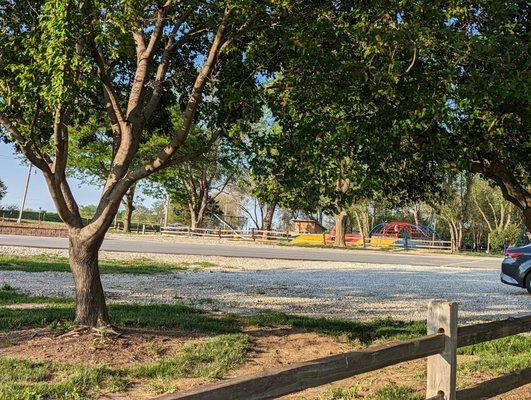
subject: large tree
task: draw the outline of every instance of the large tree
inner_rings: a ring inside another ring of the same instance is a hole
[[[327,162],[330,168],[340,169],[339,161],[346,152],[356,153],[355,165],[366,165],[367,174],[349,177],[348,181],[356,188],[360,178],[382,193],[409,199],[443,189],[441,177],[446,173],[465,170],[479,173],[499,186],[505,198],[519,209],[527,227],[531,230],[531,164],[529,154],[531,143],[529,134],[528,13],[527,3],[522,1],[459,1],[362,3],[343,0],[335,2],[335,8],[322,11],[317,23],[303,29],[296,25],[290,25],[292,45],[284,48],[282,71],[271,85],[271,107],[286,135],[292,135],[294,146],[287,154],[292,158],[298,157],[299,171],[312,156],[312,168],[328,168],[322,165],[330,154],[335,155]],[[327,143],[341,144],[345,147],[332,154]],[[320,174],[304,171],[307,181]],[[335,188],[345,187],[337,178]],[[319,192],[306,190],[305,197]]]
[[[91,326],[110,323],[98,267],[98,251],[124,196],[139,180],[167,167],[192,159],[202,153],[202,148],[190,154],[182,150],[191,126],[198,121],[206,127],[214,120],[217,126],[224,124],[229,133],[233,124],[251,115],[258,68],[245,56],[251,40],[260,41],[279,23],[282,12],[296,12],[296,2],[275,2],[247,0],[227,1],[181,1],[41,0],[36,2],[2,1],[0,12],[0,120],[3,135],[14,142],[27,159],[42,171],[59,214],[68,227],[70,247],[70,264],[75,283],[76,305],[75,324]],[[86,120],[88,116],[103,112],[105,118],[112,134],[113,149],[107,175],[95,214],[88,223],[84,223],[67,178],[71,126]],[[177,95],[182,108],[182,122],[178,129],[166,132],[166,141],[144,165],[136,166],[134,161],[145,138],[152,134],[146,127],[160,106],[162,96],[168,90]],[[216,139],[215,135],[205,140],[208,145]]]
[[[411,137],[446,131],[443,123],[448,107],[445,97],[447,71],[434,62],[432,54],[437,51],[437,38],[429,27],[443,29],[447,21],[437,5],[407,4],[392,2],[380,5],[338,1],[333,8],[323,9],[316,24],[309,26],[290,25],[292,45],[285,48],[281,73],[277,74],[268,87],[269,106],[281,129],[261,131],[252,138],[263,151],[252,161],[255,173],[264,177],[273,177],[284,190],[281,203],[292,209],[298,208],[311,212],[321,209],[336,215],[336,243],[343,246],[347,208],[357,201],[376,198],[398,203],[419,200],[439,193],[443,175],[437,158],[433,156],[427,141],[415,141]]]
[[[516,0],[506,1],[494,0],[489,1],[457,2],[449,28],[453,31],[452,40],[445,44],[455,56],[457,67],[454,72],[451,87],[451,100],[455,106],[455,120],[450,125],[449,134],[436,136],[434,142],[442,156],[458,167],[481,174],[499,187],[504,197],[519,209],[527,229],[531,232],[531,146],[529,102],[530,77],[529,72],[529,5],[527,1]]]
[[[238,158],[230,148],[225,140],[221,140],[200,156],[192,160],[168,168],[162,172],[155,175],[149,180],[151,184],[148,191],[159,197],[169,196],[170,203],[178,210],[187,210],[189,218],[186,218],[192,229],[203,227],[207,216],[215,210],[217,198],[222,194],[229,183],[234,180],[238,170]],[[191,138],[189,145],[194,147],[188,151],[193,152],[193,148],[201,148],[205,144]],[[195,128],[191,134],[196,137],[201,134],[201,129]]]

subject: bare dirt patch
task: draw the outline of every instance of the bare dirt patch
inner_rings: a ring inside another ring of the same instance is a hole
[[[126,329],[117,338],[112,335],[106,336],[96,332],[79,335],[74,334],[56,335],[52,330],[42,330],[38,333],[28,335],[23,331],[11,334],[7,339],[7,346],[0,347],[0,356],[6,356],[60,362],[70,364],[104,365],[111,367],[122,367],[151,362],[173,352],[183,345],[197,339],[188,335],[184,336],[177,333],[169,332],[162,334],[158,332]]]

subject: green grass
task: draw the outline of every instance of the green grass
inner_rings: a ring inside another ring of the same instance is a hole
[[[409,387],[396,385],[392,384],[393,385],[388,385],[383,388],[378,390],[373,394],[369,396],[369,400],[422,400],[426,397],[415,393],[413,389]]]
[[[415,393],[414,389],[404,386],[399,386],[394,384],[390,384],[382,388],[367,396],[360,395],[358,386],[352,386],[348,388],[335,388],[330,390],[326,395],[322,395],[318,397],[318,400],[355,400],[359,399],[372,400],[424,400],[423,396]]]
[[[206,268],[215,266],[215,264],[207,262],[185,263],[164,263],[142,258],[127,260],[106,260],[104,259],[99,261],[100,272],[103,274],[111,274],[115,273],[128,274],[162,274],[171,272],[173,270],[183,270],[191,268]],[[44,255],[25,257],[0,254],[0,270],[13,270],[31,272],[42,272],[46,271],[61,272],[70,272],[68,258]]]
[[[287,314],[279,312],[266,312],[245,318],[246,324],[264,327],[274,327],[285,326],[306,331],[321,333],[336,336],[344,335],[350,340],[355,340],[365,344],[370,344],[376,341],[391,339],[402,340],[420,336],[426,334],[426,324],[423,322],[407,322],[388,319],[381,319],[365,322],[320,318],[314,318]]]
[[[133,380],[141,380],[158,391],[167,391],[171,380],[185,377],[200,378],[221,378],[229,370],[243,362],[250,347],[249,336],[241,334],[221,335],[200,343],[186,345],[174,356],[152,363],[130,368],[112,368],[100,366],[86,366],[8,358],[0,358],[0,399],[20,400],[41,399],[65,400],[94,398],[95,392],[122,392],[127,390]],[[161,381],[166,381],[166,386],[160,387]]]
[[[129,304],[109,304],[109,313],[114,324],[126,326],[159,329],[168,328],[207,333],[233,333],[239,331],[239,324],[233,316],[212,317],[204,311],[177,303],[165,305],[151,304],[147,305]],[[72,299],[41,297],[24,294],[9,287],[0,287],[0,331],[4,331],[47,326],[56,326],[61,329],[61,324],[67,324],[72,322],[74,317],[74,303]],[[1,306],[12,304],[42,304],[42,308],[6,308]]]
[[[65,365],[67,364],[9,358],[0,358],[0,399],[21,400],[32,400],[49,399],[58,400],[87,399],[94,398],[91,394],[96,390],[100,391],[111,392],[125,391],[129,386],[129,381],[124,371],[116,370],[107,367],[97,366]]]
[[[272,327],[288,327],[303,331],[314,332],[336,336],[344,335],[350,340],[368,344],[379,340],[411,338],[425,334],[426,330],[425,324],[421,322],[407,322],[384,319],[366,322],[362,322],[298,316],[277,312],[266,312],[251,316],[241,316],[230,314],[215,317],[203,310],[177,303],[173,304],[109,304],[109,313],[114,324],[125,326],[159,329],[177,329],[207,333],[235,333],[247,326]],[[0,325],[0,330],[11,330],[47,326],[61,322],[72,322],[74,315],[74,304],[72,299],[40,297],[24,294],[10,287],[0,288]],[[42,304],[43,308],[19,309],[1,308],[1,304],[34,303]]]
[[[514,371],[531,367],[531,336],[517,335],[469,346],[459,349],[459,354],[478,356],[477,360],[466,361],[459,363],[459,371],[466,375],[470,375],[477,371],[498,375],[508,374]]]
[[[218,379],[223,377],[228,370],[244,361],[246,355],[250,348],[250,339],[249,335],[239,333],[235,334],[218,335],[208,341],[192,344],[184,345],[178,354],[153,363],[131,368],[129,373],[136,378],[152,378],[157,380],[166,379],[172,379],[188,377],[197,377],[213,379]]]
[[[60,298],[55,298],[40,296],[30,296],[20,292],[8,285],[4,284],[5,285],[0,286],[0,306],[5,305],[11,305],[25,303],[39,303],[43,304],[58,303],[56,304],[72,303],[72,301],[68,299]]]

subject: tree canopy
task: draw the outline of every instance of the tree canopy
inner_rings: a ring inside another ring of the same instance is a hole
[[[528,84],[526,48],[527,10],[523,2],[433,2],[429,4],[394,2],[362,4],[341,0],[332,7],[324,7],[311,25],[289,27],[292,46],[283,47],[281,69],[268,84],[268,105],[281,129],[254,136],[263,157],[256,157],[255,170],[264,177],[273,177],[292,193],[291,199],[299,202],[299,207],[315,210],[318,205],[334,209],[362,198],[385,197],[397,202],[436,198],[444,193],[445,177],[455,169],[480,173],[500,187],[505,197],[520,210],[529,229],[530,182]]]
[[[59,214],[69,228],[71,249],[70,261],[76,284],[76,323],[94,326],[98,320],[109,323],[97,263],[97,252],[125,194],[137,181],[163,169],[201,155],[205,148],[187,154],[185,145],[191,127],[197,122],[206,128],[215,125],[218,130],[204,129],[211,135],[205,142],[210,145],[220,134],[229,135],[237,126],[244,125],[260,112],[256,95],[258,67],[246,54],[254,42],[263,41],[288,14],[297,14],[302,2],[266,2],[253,0],[185,1],[40,0],[32,3],[3,1],[0,10],[0,118],[2,136],[14,141],[25,157],[42,171]],[[110,137],[93,136],[93,140],[111,140],[112,147],[100,201],[91,220],[85,224],[67,179],[71,141],[70,128],[76,125],[83,126],[90,117],[106,123]],[[165,95],[174,96],[181,109],[182,121],[178,128],[165,131],[165,142],[144,161],[137,159],[141,148],[153,134],[149,125],[158,115],[157,110],[165,105]]]

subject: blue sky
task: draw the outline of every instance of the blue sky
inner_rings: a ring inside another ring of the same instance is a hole
[[[2,206],[14,204],[18,206],[21,201],[25,182],[28,170],[28,165],[23,163],[17,156],[11,145],[0,142],[0,178],[7,187],[7,193],[0,203],[0,208]],[[40,170],[33,168],[33,172],[30,181],[29,189],[25,208],[37,210],[42,209],[48,211],[56,211],[44,179]],[[75,197],[79,205],[97,204],[101,190],[101,188],[93,185],[89,185],[73,178],[68,180]],[[153,200],[142,195],[143,203],[151,203]]]

